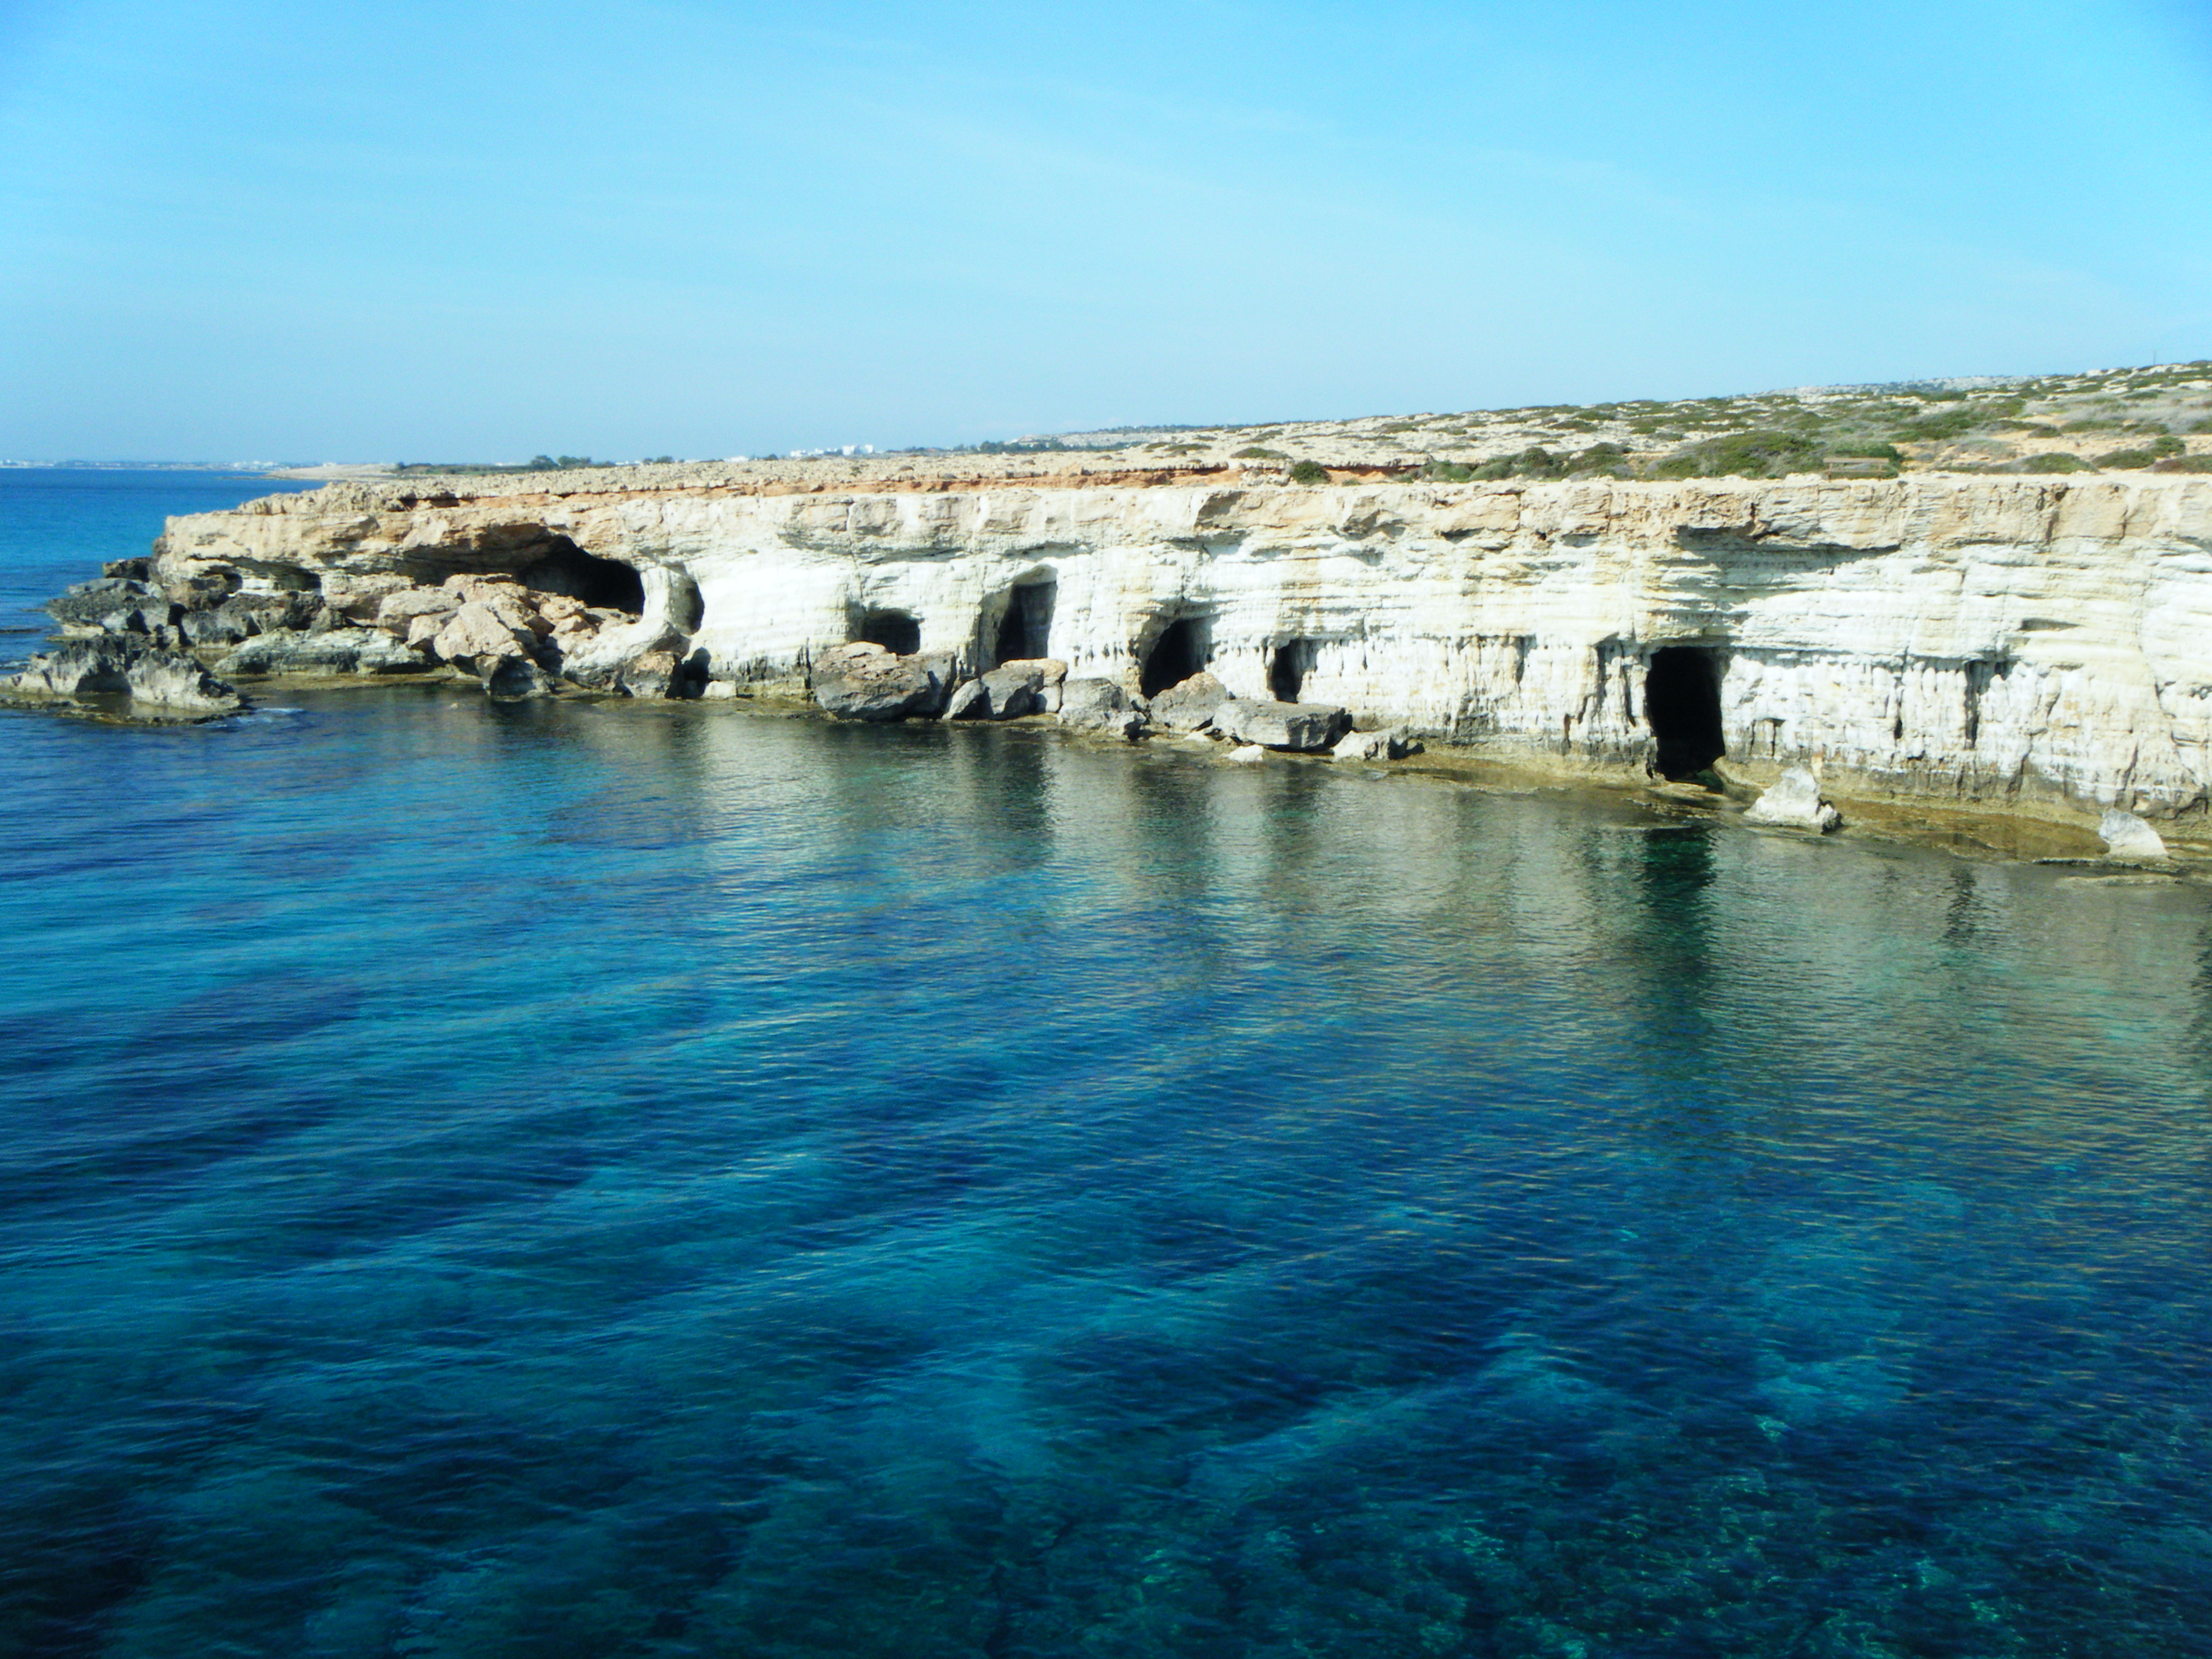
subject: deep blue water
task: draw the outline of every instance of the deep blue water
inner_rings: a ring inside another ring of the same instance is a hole
[[[1073,745],[1037,730],[853,730],[710,706],[490,704],[470,691],[315,694],[223,726],[138,731],[0,712],[6,850],[0,880],[0,1655],[2173,1656],[2212,1652],[2211,910],[2203,890],[1656,817],[1633,807],[1285,763],[1249,769]],[[169,511],[259,494],[261,483],[103,478],[63,504],[0,472],[0,609],[142,546]]]

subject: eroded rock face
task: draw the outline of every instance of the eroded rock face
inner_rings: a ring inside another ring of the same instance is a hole
[[[1326,705],[1234,699],[1216,708],[1212,720],[1214,727],[1235,740],[1273,749],[1311,753],[1332,748],[1352,726],[1351,716],[1345,708]]]
[[[362,627],[302,631],[276,629],[259,633],[236,647],[216,665],[221,673],[254,677],[281,675],[325,677],[423,672],[430,665],[423,656],[379,630]]]
[[[1139,685],[1143,651],[1169,618],[1190,621],[1205,671],[1240,701],[1267,701],[1284,642],[1297,642],[1300,696],[1358,718],[1529,757],[1638,775],[1656,750],[1647,682],[1659,650],[1698,653],[1718,704],[1711,718],[1729,765],[1762,778],[1799,764],[1864,794],[2120,808],[2160,818],[2206,809],[2212,755],[2212,479],[2178,475],[2061,478],[1911,476],[1896,480],[1349,483],[1306,489],[1245,482],[756,494],[601,474],[585,481],[471,485],[342,485],[171,522],[143,581],[172,600],[286,583],[315,591],[341,617],[376,617],[394,588],[441,586],[450,575],[514,579],[558,542],[643,572],[646,611],[571,647],[555,635],[562,676],[613,678],[610,659],[702,652],[715,678],[793,689],[870,612],[913,618],[923,655],[972,676],[1009,591],[1050,585],[1048,635],[1073,678]]]
[[[1806,769],[1792,766],[1747,810],[1746,817],[1753,822],[1824,833],[1835,830],[1842,821],[1837,809],[1822,799],[1819,781]]]
[[[880,722],[936,716],[943,710],[948,693],[946,664],[918,654],[896,655],[878,644],[860,641],[833,647],[815,659],[811,688],[816,702],[839,719]]]
[[[161,715],[205,716],[236,712],[244,701],[232,686],[211,675],[196,659],[126,635],[104,635],[66,642],[52,652],[34,656],[24,670],[5,679],[4,689],[20,698],[72,701],[88,696],[123,697],[137,709]]]

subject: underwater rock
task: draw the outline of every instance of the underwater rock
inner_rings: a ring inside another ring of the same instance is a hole
[[[1212,724],[1231,738],[1270,748],[1304,752],[1328,750],[1351,728],[1351,716],[1345,708],[1327,705],[1252,700],[1230,700],[1213,711]]]
[[[1819,782],[1807,769],[1792,766],[1747,811],[1746,818],[1757,823],[1826,833],[1837,828],[1842,820],[1836,809],[1821,799]]]
[[[2169,854],[2161,836],[2147,822],[2137,815],[2116,809],[2105,811],[2097,832],[2112,856],[2123,859],[2165,860]]]

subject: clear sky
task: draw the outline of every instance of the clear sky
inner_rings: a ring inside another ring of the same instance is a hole
[[[550,453],[702,457],[839,443],[950,443],[1103,424],[1322,417],[2212,357],[2212,0],[1883,0],[1802,7],[1725,0],[1309,3],[749,4],[380,0],[0,0],[0,457],[501,459]]]

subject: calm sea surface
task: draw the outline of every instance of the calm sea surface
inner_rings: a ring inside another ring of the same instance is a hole
[[[2200,888],[2139,884],[1304,765],[1217,768],[1178,751],[1108,753],[1031,730],[854,729],[701,706],[490,704],[471,691],[319,693],[216,727],[137,731],[0,712],[0,1655],[194,1656],[2179,1656],[2212,1652],[2212,908]],[[0,622],[187,511],[265,492],[252,479],[0,472]]]

